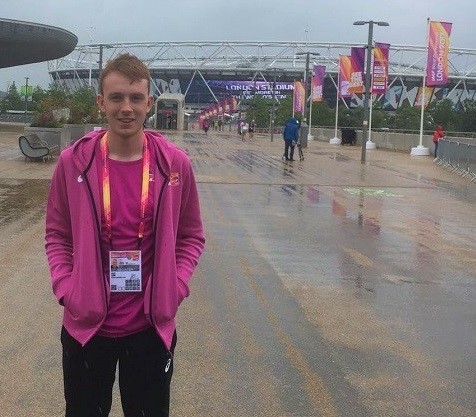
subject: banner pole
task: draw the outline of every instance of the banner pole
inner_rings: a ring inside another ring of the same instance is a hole
[[[425,70],[423,76],[423,82],[422,99],[421,112],[420,123],[419,146],[422,146],[423,132],[424,117],[424,113],[426,101],[426,69],[428,65],[428,46],[429,40],[430,22],[430,18],[427,18],[427,24],[426,47],[426,61]]]
[[[428,16],[427,21],[427,25],[426,48],[426,64],[424,70],[422,81],[421,107],[420,120],[419,145],[411,149],[411,155],[420,156],[426,156],[430,154],[428,148],[424,147],[422,143],[423,139],[424,112],[425,108],[426,100],[426,74],[428,63],[428,49],[430,26],[430,19]]]
[[[292,116],[294,119],[295,115],[295,108],[296,92],[296,83],[294,80],[293,87],[293,95],[292,112]]]
[[[332,144],[340,144],[342,143],[341,139],[339,139],[337,135],[338,119],[339,99],[339,95],[340,75],[340,65],[339,63],[339,68],[337,74],[336,96],[336,105],[335,120],[335,124],[334,137],[330,139],[329,143]]]
[[[308,140],[313,139],[311,131],[312,125],[312,105],[313,101],[312,92],[312,83],[311,86],[310,102],[309,113],[309,127],[308,136]]]
[[[369,108],[370,106],[369,115],[369,127],[368,138],[368,142],[371,142],[371,138],[372,122],[373,104],[373,95],[371,92],[370,97],[370,103]]]

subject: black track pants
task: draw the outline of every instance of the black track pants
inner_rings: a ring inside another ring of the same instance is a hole
[[[66,406],[66,417],[101,417],[109,415],[112,401],[112,390],[115,378],[117,364],[119,364],[119,384],[122,406],[125,417],[169,417],[170,387],[173,370],[173,351],[176,341],[176,334],[173,339],[172,352],[168,351],[160,338],[152,328],[147,329],[138,333],[120,338],[94,337],[83,347],[62,327],[61,340],[63,348],[63,369]]]

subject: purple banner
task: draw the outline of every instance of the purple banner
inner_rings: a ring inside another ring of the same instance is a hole
[[[349,93],[362,94],[364,84],[363,80],[364,76],[365,51],[365,47],[351,47],[351,54],[350,58],[351,62],[351,71],[349,83]]]
[[[323,102],[323,87],[326,67],[321,65],[315,65],[313,69],[312,85],[311,96],[313,102]]]
[[[372,88],[371,90],[372,94],[382,94],[386,92],[388,87],[388,67],[389,51],[390,45],[383,43],[376,43],[373,51],[374,57],[373,63],[372,78]]]
[[[431,21],[433,22],[430,22],[428,46],[428,56],[426,74],[426,86],[441,86],[447,84],[449,75],[448,64],[449,47],[452,24],[451,23]]]

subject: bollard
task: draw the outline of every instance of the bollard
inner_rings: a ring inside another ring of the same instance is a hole
[[[303,148],[307,148],[308,144],[308,141],[309,127],[306,122],[302,122],[300,128],[300,139],[301,147]]]

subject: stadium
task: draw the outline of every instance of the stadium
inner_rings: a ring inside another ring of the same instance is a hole
[[[48,69],[52,79],[72,91],[87,85],[97,89],[100,70],[108,59],[125,52],[134,54],[147,63],[152,77],[153,95],[158,96],[164,93],[184,94],[186,107],[190,109],[200,109],[222,100],[234,97],[238,100],[259,95],[268,99],[276,98],[281,99],[293,93],[293,81],[304,77],[307,57],[310,70],[314,64],[327,66],[323,94],[324,100],[333,108],[335,104],[339,55],[349,54],[351,47],[363,45],[354,43],[284,42],[225,42],[163,42],[95,44],[78,46],[66,57],[48,62]],[[375,97],[385,110],[396,110],[400,106],[414,106],[421,91],[427,51],[425,46],[391,45],[389,57],[389,87],[386,93]],[[427,89],[426,96],[429,101],[450,99],[456,108],[461,108],[466,100],[476,100],[476,49],[449,48],[450,82],[444,87]],[[348,108],[362,105],[363,97],[355,94],[344,102]]]

